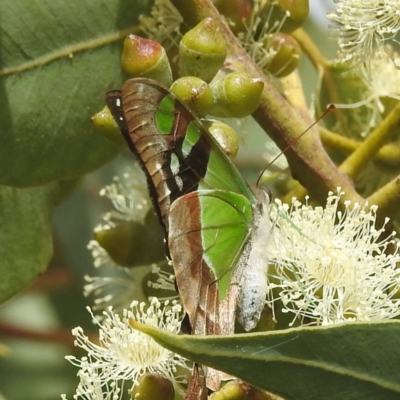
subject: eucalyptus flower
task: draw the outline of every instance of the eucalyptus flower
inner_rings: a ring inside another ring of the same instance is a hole
[[[371,101],[375,100],[377,104],[380,113],[383,113],[385,110],[383,105],[381,99],[386,97],[400,100],[400,69],[396,68],[395,64],[400,65],[400,54],[396,52],[390,47],[386,45],[384,54],[379,57],[375,57],[370,60],[370,67],[371,75],[370,79],[366,79],[364,80],[367,87],[366,99]],[[394,59],[395,65],[393,62],[389,62]]]
[[[134,168],[127,169],[121,176],[116,176],[113,178],[114,182],[110,185],[105,186],[100,192],[100,196],[108,197],[112,203],[115,209],[103,216],[103,220],[111,226],[115,226],[115,221],[126,221],[130,220],[143,222],[146,216],[147,212],[151,207],[151,203],[148,194],[146,181],[144,175],[135,164]]]
[[[182,35],[181,34],[179,28],[183,20],[182,16],[169,0],[156,0],[150,11],[150,16],[139,16],[140,24],[140,28],[144,34],[150,38],[161,43],[166,50],[169,50],[173,45],[177,46]]]
[[[104,314],[104,320],[100,323],[89,309],[94,322],[99,328],[99,343],[93,341],[86,335],[81,327],[74,328],[72,332],[75,337],[75,345],[88,353],[84,357],[78,358],[70,355],[65,358],[81,369],[78,374],[80,381],[77,391],[77,396],[88,390],[98,394],[95,396],[86,395],[86,399],[113,399],[126,384],[130,388],[138,383],[139,377],[147,373],[160,375],[172,381],[175,387],[186,382],[184,377],[177,375],[177,368],[189,369],[185,359],[157,344],[153,339],[131,327],[130,322],[132,320],[164,330],[170,333],[179,333],[183,315],[181,306],[175,302],[168,302],[160,303],[157,298],[153,298],[150,305],[133,301],[130,308],[124,310],[121,316],[114,313],[111,307]],[[105,394],[102,398],[100,393]]]
[[[248,20],[244,22],[245,31],[238,34],[238,39],[243,47],[253,60],[261,69],[266,69],[274,57],[277,53],[277,49],[269,45],[273,37],[273,34],[279,32],[285,20],[285,18],[278,23],[270,24],[268,21],[270,16],[264,19],[260,19],[260,12],[264,3],[262,0],[255,0],[251,14]]]
[[[151,281],[148,282],[148,286],[156,289],[170,291],[174,294],[168,299],[174,299],[178,297],[176,292],[175,281],[175,275],[163,269],[156,265],[152,265],[151,272],[157,276],[155,282]]]
[[[369,78],[362,77],[366,86],[366,90],[363,95],[363,100],[357,104],[349,105],[348,108],[351,108],[362,105],[367,105],[371,111],[368,124],[361,133],[361,136],[366,136],[373,127],[378,126],[382,119],[385,109],[384,100],[390,98],[396,100],[400,100],[400,69],[396,65],[397,63],[400,67],[400,55],[387,45],[384,53],[379,56],[374,57],[369,60],[370,76]]]
[[[329,19],[337,24],[333,34],[338,38],[339,49],[339,62],[349,62],[351,66],[370,76],[370,59],[374,59],[384,54],[386,50],[385,46],[392,40],[393,40],[400,29],[400,9],[398,0],[385,0],[381,1],[375,0],[334,0],[338,5],[337,10],[327,15]],[[391,59],[398,65],[398,61]]]
[[[77,375],[80,381],[76,390],[76,394],[72,397],[76,400],[119,400],[121,397],[121,389],[115,381],[106,382],[105,384],[100,380],[98,378],[98,374],[95,368],[89,366],[85,369],[80,369]],[[63,400],[67,400],[65,394],[61,395]]]
[[[400,71],[391,60],[393,60],[400,65],[400,55],[387,45],[383,54],[374,57],[369,60],[369,76],[360,75],[365,88],[361,95],[362,97],[360,101],[354,103],[344,104],[334,104],[338,108],[354,109],[354,114],[353,118],[360,121],[359,129],[350,130],[349,132],[353,138],[358,139],[367,136],[371,129],[377,126],[381,123],[385,108],[384,100],[390,98],[396,100],[400,100]],[[365,110],[358,108],[366,105],[369,111],[368,115],[364,116]],[[359,112],[360,118],[356,117]]]
[[[87,247],[91,251],[94,265],[99,271],[96,276],[85,275],[84,295],[94,297],[93,311],[100,312],[111,306],[117,311],[121,311],[129,305],[133,299],[143,297],[141,293],[141,280],[151,268],[160,268],[155,264],[147,265],[146,268],[128,268],[120,266],[113,260],[105,249],[95,240],[91,240]],[[143,222],[151,206],[147,191],[147,187],[144,176],[135,164],[135,169],[126,170],[120,177],[114,177],[112,185],[107,185],[100,191],[100,195],[108,197],[115,208],[103,215],[103,222],[95,228],[94,232],[112,228],[122,221],[128,221]]]
[[[382,239],[388,222],[388,218],[380,229],[376,227],[376,206],[366,207],[346,200],[344,213],[338,210],[339,201],[342,194],[339,190],[337,194],[329,193],[326,207],[312,207],[306,201],[305,205],[294,199],[291,207],[276,200],[276,207],[272,207],[272,218],[277,219],[277,226],[274,235],[275,254],[272,258],[279,261],[274,266],[275,272],[271,278],[271,289],[280,292],[278,296],[283,305],[283,312],[294,313],[294,319],[300,318],[303,322],[320,325],[327,325],[353,321],[378,321],[393,318],[400,314],[400,300],[395,297],[400,288],[400,271],[398,267],[400,260],[399,243],[394,240],[394,233]],[[393,247],[395,251],[387,251]]]
[[[364,79],[366,89],[363,95],[363,100],[354,104],[349,104],[344,107],[352,109],[354,118],[359,113],[360,129],[347,130],[346,133],[350,134],[352,138],[358,140],[362,139],[370,133],[372,128],[378,127],[386,114],[390,111],[390,107],[396,103],[396,100],[400,100],[400,72],[390,60],[388,54],[384,53],[382,56],[371,60],[370,66],[371,75],[370,79]],[[368,196],[395,178],[399,172],[399,167],[392,163],[384,164],[380,162],[370,162],[361,170],[356,180],[356,185],[363,196]],[[400,63],[400,57],[398,53],[391,51],[391,53]],[[356,108],[364,105],[367,106],[369,113],[365,116],[365,108]],[[398,135],[394,134],[392,141],[398,140]]]
[[[94,261],[94,266],[98,268],[103,266],[103,271],[96,276],[85,275],[84,297],[94,297],[93,311],[101,312],[111,306],[115,310],[120,311],[125,308],[131,303],[132,298],[138,298],[138,289],[140,286],[140,278],[144,276],[144,272],[140,273],[136,267],[135,269],[121,267],[115,263],[104,249],[95,240],[91,240],[88,245],[89,250],[91,250]]]

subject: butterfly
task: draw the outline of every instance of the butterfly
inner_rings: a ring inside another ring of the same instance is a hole
[[[155,81],[144,78],[134,78],[126,81],[121,89],[106,93],[106,103],[118,125],[131,151],[135,154],[147,177],[149,192],[157,215],[165,233],[168,255],[173,265],[178,290],[194,334],[232,334],[234,330],[235,313],[246,330],[254,329],[265,303],[267,258],[265,250],[271,228],[268,212],[269,196],[263,192],[256,196],[235,166],[194,113],[168,89]]]

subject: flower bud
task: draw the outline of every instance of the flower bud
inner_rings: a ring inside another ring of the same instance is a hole
[[[212,80],[221,67],[222,67],[226,57],[226,43],[220,31],[218,23],[211,18],[204,18],[196,27],[189,31],[183,36],[179,46],[179,67],[181,76],[196,76],[208,83]]]
[[[275,26],[280,26],[279,31],[289,33],[300,27],[305,22],[308,17],[309,11],[309,0],[268,0],[261,11],[260,16],[261,20],[265,20],[271,27]]]
[[[146,374],[138,378],[139,384],[133,387],[131,393],[131,400],[155,400],[159,399],[166,400],[173,400],[175,395],[175,391],[172,382],[166,378],[162,376],[156,375]]]
[[[157,42],[149,39],[142,38],[132,34],[127,36],[124,42],[123,52],[121,58],[121,66],[123,71],[128,74],[138,77],[144,77],[153,79],[168,86],[172,83],[172,74],[171,69],[165,49]]]
[[[251,77],[245,73],[234,72],[227,75],[223,78],[212,82],[210,86],[213,92],[214,100],[214,105],[210,113],[216,117],[237,118],[241,118],[250,115],[256,110],[259,105],[264,85],[261,79]]]
[[[286,76],[295,70],[298,66],[301,52],[301,48],[295,39],[291,36],[287,34],[283,33],[277,33],[268,41],[268,45],[276,51],[275,55],[268,66],[267,65],[267,70],[273,75],[277,77],[282,77]]]
[[[186,104],[195,112],[197,116],[201,117],[207,115],[213,103],[213,97],[212,92],[208,84],[199,78],[190,76],[180,78],[175,81],[171,87],[171,91],[174,93]]]
[[[116,122],[107,106],[105,106],[102,110],[91,117],[91,122],[95,128],[102,132],[106,138],[118,144],[125,145],[126,143],[122,135]]]
[[[163,232],[152,210],[150,210],[147,216],[144,224],[133,221],[124,221],[115,226],[108,229],[99,230],[95,232],[95,239],[103,249],[105,249],[113,261],[120,266],[129,267],[133,267],[151,264],[165,259],[163,242],[164,236]]]
[[[220,390],[213,393],[209,398],[211,400],[271,400],[272,398],[271,394],[262,390],[255,388],[244,382],[239,380],[234,380],[226,383]]]
[[[202,122],[216,140],[220,146],[228,156],[232,159],[237,155],[239,145],[238,144],[238,138],[236,133],[234,129],[228,125],[220,121],[216,120],[202,120]]]
[[[249,400],[248,393],[250,386],[247,384],[239,380],[235,380],[227,382],[220,390],[213,393],[209,398],[211,400]]]
[[[252,10],[252,6],[250,0],[215,0],[214,3],[215,6],[222,15],[229,21],[229,25],[231,29],[234,33],[243,30],[245,21],[250,17]]]

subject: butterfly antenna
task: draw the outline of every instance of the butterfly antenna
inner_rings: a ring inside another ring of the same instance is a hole
[[[319,117],[305,130],[297,137],[293,140],[272,160],[263,170],[259,176],[257,180],[256,186],[258,187],[262,176],[267,169],[280,157],[289,149],[306,133],[311,129],[323,118],[335,110],[335,106],[332,104],[330,104],[323,114]]]

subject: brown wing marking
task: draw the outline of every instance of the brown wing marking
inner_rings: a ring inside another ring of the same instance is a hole
[[[222,302],[219,301],[218,287],[213,272],[204,259],[201,235],[200,206],[197,193],[190,193],[175,201],[170,208],[169,219],[170,234],[168,243],[175,273],[177,285],[183,305],[189,317],[193,334],[202,335],[234,334],[236,300],[238,297],[239,287],[234,281],[230,286],[228,294]],[[220,387],[221,380],[230,379],[227,375],[209,368],[205,369],[207,387],[217,391]]]

